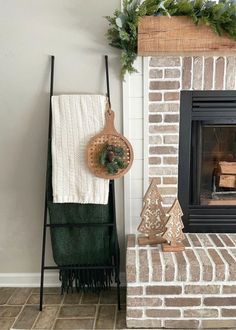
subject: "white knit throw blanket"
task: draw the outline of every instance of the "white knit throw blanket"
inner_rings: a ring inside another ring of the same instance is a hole
[[[52,174],[53,196],[53,202],[58,203],[83,203],[104,204],[108,204],[109,184],[109,180],[102,179],[94,176],[88,169],[86,162],[86,147],[91,137],[101,132],[104,126],[105,118],[106,97],[101,95],[61,95],[52,97]]]

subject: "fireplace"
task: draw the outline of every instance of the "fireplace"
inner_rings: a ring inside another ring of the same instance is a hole
[[[188,232],[236,232],[236,91],[182,91],[180,98],[180,122],[179,145],[179,172],[178,197],[183,208],[185,229]]]

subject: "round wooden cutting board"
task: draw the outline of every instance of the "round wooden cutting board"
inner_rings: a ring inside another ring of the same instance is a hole
[[[133,162],[133,149],[129,141],[122,135],[117,132],[114,126],[114,113],[110,108],[105,115],[105,126],[102,132],[92,138],[89,142],[87,149],[87,163],[90,170],[94,175],[101,178],[110,179],[116,179],[121,177],[127,173],[131,167]],[[127,166],[124,168],[118,170],[118,173],[114,174],[109,174],[106,167],[105,167],[99,163],[99,156],[103,149],[106,144],[113,145],[117,147],[121,147],[124,151],[124,155],[122,159]]]

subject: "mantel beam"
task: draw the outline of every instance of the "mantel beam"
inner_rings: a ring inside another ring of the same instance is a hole
[[[174,55],[182,55],[187,54],[191,55],[196,54],[207,54],[211,55],[236,53],[236,41],[226,36],[219,36],[209,27],[203,24],[196,26],[190,18],[185,16],[174,16],[170,18],[166,16],[146,16],[140,19],[138,30],[138,55],[144,56],[169,54]]]

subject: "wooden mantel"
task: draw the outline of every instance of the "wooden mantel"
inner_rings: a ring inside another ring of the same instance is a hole
[[[236,41],[225,36],[219,36],[213,32],[211,28],[203,24],[196,26],[193,22],[191,18],[184,16],[175,16],[171,17],[163,16],[146,16],[140,19],[138,30],[138,55],[145,56],[167,54],[193,54],[200,53],[204,54],[209,53],[213,54],[236,53]]]

